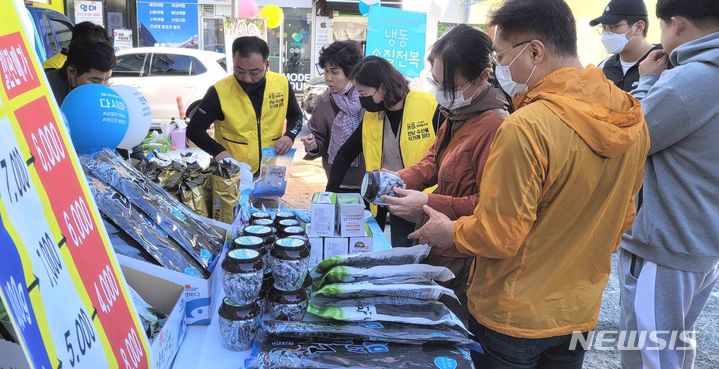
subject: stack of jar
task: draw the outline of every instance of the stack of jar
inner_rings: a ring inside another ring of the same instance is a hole
[[[309,292],[312,281],[308,274],[309,244],[304,228],[291,212],[278,212],[273,222],[269,213],[256,211],[251,218],[251,225],[244,228],[242,236],[235,239],[222,265],[223,273],[223,284],[226,296],[220,309],[220,325],[225,345],[228,349],[241,351],[251,348],[261,317],[268,305],[274,318],[280,320],[302,320],[307,309]]]

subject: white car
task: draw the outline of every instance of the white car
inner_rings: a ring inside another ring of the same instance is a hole
[[[202,99],[209,87],[230,74],[226,69],[225,54],[194,49],[162,47],[144,47],[122,50],[116,53],[117,65],[113,70],[110,84],[119,85],[127,85],[137,88],[148,100],[152,114],[152,128],[160,128],[162,123],[166,123],[179,116],[177,97],[180,97],[185,109],[194,102]]]

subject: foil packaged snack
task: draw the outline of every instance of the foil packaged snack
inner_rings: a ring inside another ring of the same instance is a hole
[[[239,190],[240,182],[240,168],[229,162],[221,162],[216,165],[210,177],[213,195],[212,198],[212,218],[225,223],[232,224],[234,219],[234,211],[240,199],[240,194]]]
[[[173,240],[169,235],[137,207],[125,196],[88,173],[86,174],[87,181],[96,203],[101,213],[109,220],[114,227],[123,231],[133,239],[142,249],[146,254],[150,255],[155,263],[168,269],[195,276],[209,277],[206,268],[196,259],[202,259],[198,253],[194,257]],[[125,242],[114,242],[113,247],[117,244],[120,248],[119,253],[132,257],[139,258],[130,250],[126,250]]]

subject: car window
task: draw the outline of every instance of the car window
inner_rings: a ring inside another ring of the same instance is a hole
[[[145,61],[146,54],[128,54],[126,55],[118,56],[116,66],[113,70],[112,77],[139,77],[143,75],[143,65]]]
[[[192,75],[198,75],[206,72],[207,70],[205,66],[197,59],[193,57],[192,58]]]
[[[50,17],[49,21],[53,28],[59,44],[60,50],[67,49],[71,40],[72,36],[72,26],[65,21]]]
[[[189,76],[192,68],[192,58],[184,55],[163,54],[153,53],[152,60],[150,67],[150,76]]]
[[[217,60],[217,63],[222,67],[223,71],[226,71],[227,69],[226,60],[223,56],[223,58]]]

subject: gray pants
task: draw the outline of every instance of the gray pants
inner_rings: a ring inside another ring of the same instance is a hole
[[[643,259],[622,249],[618,271],[621,289],[620,300],[621,309],[619,327],[620,331],[636,332],[635,337],[627,333],[626,347],[620,342],[622,365],[624,369],[693,369],[696,352],[696,336],[702,332],[694,332],[696,321],[719,279],[719,266],[706,273],[689,272],[668,268]]]

